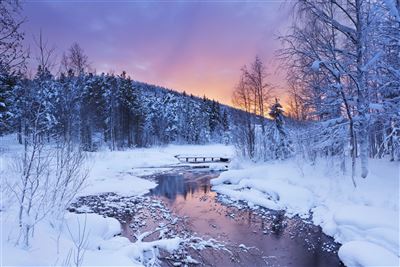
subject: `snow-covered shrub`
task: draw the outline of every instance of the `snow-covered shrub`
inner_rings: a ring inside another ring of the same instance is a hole
[[[55,147],[44,144],[39,137],[35,137],[32,141],[31,145],[27,145],[23,153],[15,157],[13,164],[11,165],[9,174],[6,178],[6,186],[11,193],[9,197],[18,207],[17,213],[20,231],[18,244],[24,247],[29,247],[30,243],[30,239],[33,235],[35,225],[45,218],[62,219],[66,209],[82,187],[87,176],[87,172],[84,166],[85,157],[81,150],[75,147],[65,144]]]

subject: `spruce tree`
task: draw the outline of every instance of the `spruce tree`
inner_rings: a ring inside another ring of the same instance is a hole
[[[275,103],[271,106],[269,114],[274,121],[274,125],[270,134],[270,148],[272,155],[273,159],[283,160],[290,157],[293,153],[293,150],[291,142],[289,138],[289,135],[284,125],[285,125],[284,121],[283,108],[276,98]]]

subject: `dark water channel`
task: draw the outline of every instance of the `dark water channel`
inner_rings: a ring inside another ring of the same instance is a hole
[[[342,266],[337,254],[338,245],[329,237],[323,234],[320,228],[298,218],[287,218],[283,212],[273,211],[261,208],[255,209],[250,209],[244,204],[234,205],[221,201],[221,197],[211,190],[210,179],[217,177],[219,172],[189,171],[185,170],[181,172],[162,174],[152,177],[158,181],[158,186],[151,191],[150,195],[161,199],[171,211],[179,216],[187,216],[188,227],[199,235],[211,237],[228,243],[237,248],[235,253],[237,260],[232,262],[232,256],[218,254],[206,255],[209,265],[221,266]],[[247,250],[242,247],[253,247]]]

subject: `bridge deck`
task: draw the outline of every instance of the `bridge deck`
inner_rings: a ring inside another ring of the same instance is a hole
[[[231,159],[225,156],[192,156],[180,155],[176,155],[175,157],[182,162],[193,163],[206,163],[219,162],[223,162],[225,163],[230,162]]]

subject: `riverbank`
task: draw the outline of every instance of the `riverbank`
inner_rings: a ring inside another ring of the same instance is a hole
[[[185,265],[189,259],[207,266],[305,266],[340,266],[340,261],[337,255],[338,245],[329,237],[323,234],[320,228],[304,221],[300,218],[289,218],[282,212],[259,208],[255,212],[245,203],[233,204],[222,195],[218,195],[211,190],[210,180],[219,176],[220,172],[183,168],[178,168],[173,170],[159,174],[154,174],[146,178],[157,182],[157,187],[150,189],[150,193],[139,197],[123,197],[113,194],[80,197],[70,210],[79,213],[84,212],[94,213],[115,218],[122,224],[122,235],[135,243],[138,242],[139,233],[148,233],[143,240],[149,244],[166,239],[180,239],[179,248],[169,252],[160,251],[159,259],[162,266],[178,266]]]
[[[131,243],[127,238],[120,236],[122,232],[121,226],[118,220],[110,217],[105,218],[101,215],[84,213],[78,214],[60,210],[62,216],[57,218],[49,216],[35,222],[35,228],[28,247],[16,244],[20,237],[18,224],[18,199],[7,184],[18,183],[19,176],[15,175],[11,167],[17,156],[22,153],[23,146],[17,144],[15,136],[5,136],[0,139],[2,146],[0,157],[1,195],[0,207],[1,241],[1,266],[17,266],[85,265],[90,266],[109,265],[142,266],[149,247],[155,246],[166,251],[176,250],[184,240],[169,238],[156,243],[140,242]],[[97,195],[112,193],[121,196],[139,197],[158,185],[153,181],[138,177],[170,170],[169,165],[178,163],[174,156],[184,151],[189,151],[196,153],[203,151],[225,151],[232,154],[233,148],[222,145],[211,145],[209,146],[176,146],[158,147],[147,149],[136,149],[124,151],[104,151],[88,153],[89,158],[86,164],[90,172],[82,191],[77,196]]]
[[[150,191],[150,195],[161,199],[172,212],[178,216],[186,218],[187,229],[203,236],[207,236],[226,243],[235,256],[220,253],[216,253],[205,256],[208,263],[213,266],[335,266],[341,266],[337,253],[338,245],[329,237],[323,234],[320,228],[312,225],[298,217],[290,218],[286,216],[284,212],[267,209],[259,207],[255,210],[250,208],[245,202],[232,202],[223,195],[217,194],[211,187],[210,180],[218,177],[221,173],[187,170],[178,173],[174,172],[156,175],[158,186]]]
[[[332,237],[342,245],[339,251],[340,258],[348,266],[399,266],[399,162],[390,162],[386,160],[370,160],[370,175],[365,179],[357,177],[357,188],[353,187],[349,174],[339,172],[332,162],[319,160],[314,166],[294,159],[282,162],[273,162],[257,164],[246,162],[238,162],[231,164],[231,169],[212,181],[213,189],[217,192],[228,196],[232,201],[245,201],[251,206],[260,206],[276,210],[284,210],[287,216],[299,216],[305,218],[311,217],[314,224],[322,227],[324,233]]]
[[[156,184],[140,177],[157,173],[168,171],[175,166],[181,163],[175,156],[179,154],[189,153],[195,155],[212,154],[212,153],[231,158],[234,154],[234,147],[217,144],[214,145],[171,145],[163,147],[141,148],[123,151],[106,151],[90,153],[90,161],[89,166],[91,171],[85,188],[79,195],[87,195],[112,192],[122,195],[141,195],[149,192],[149,189],[154,188]]]

